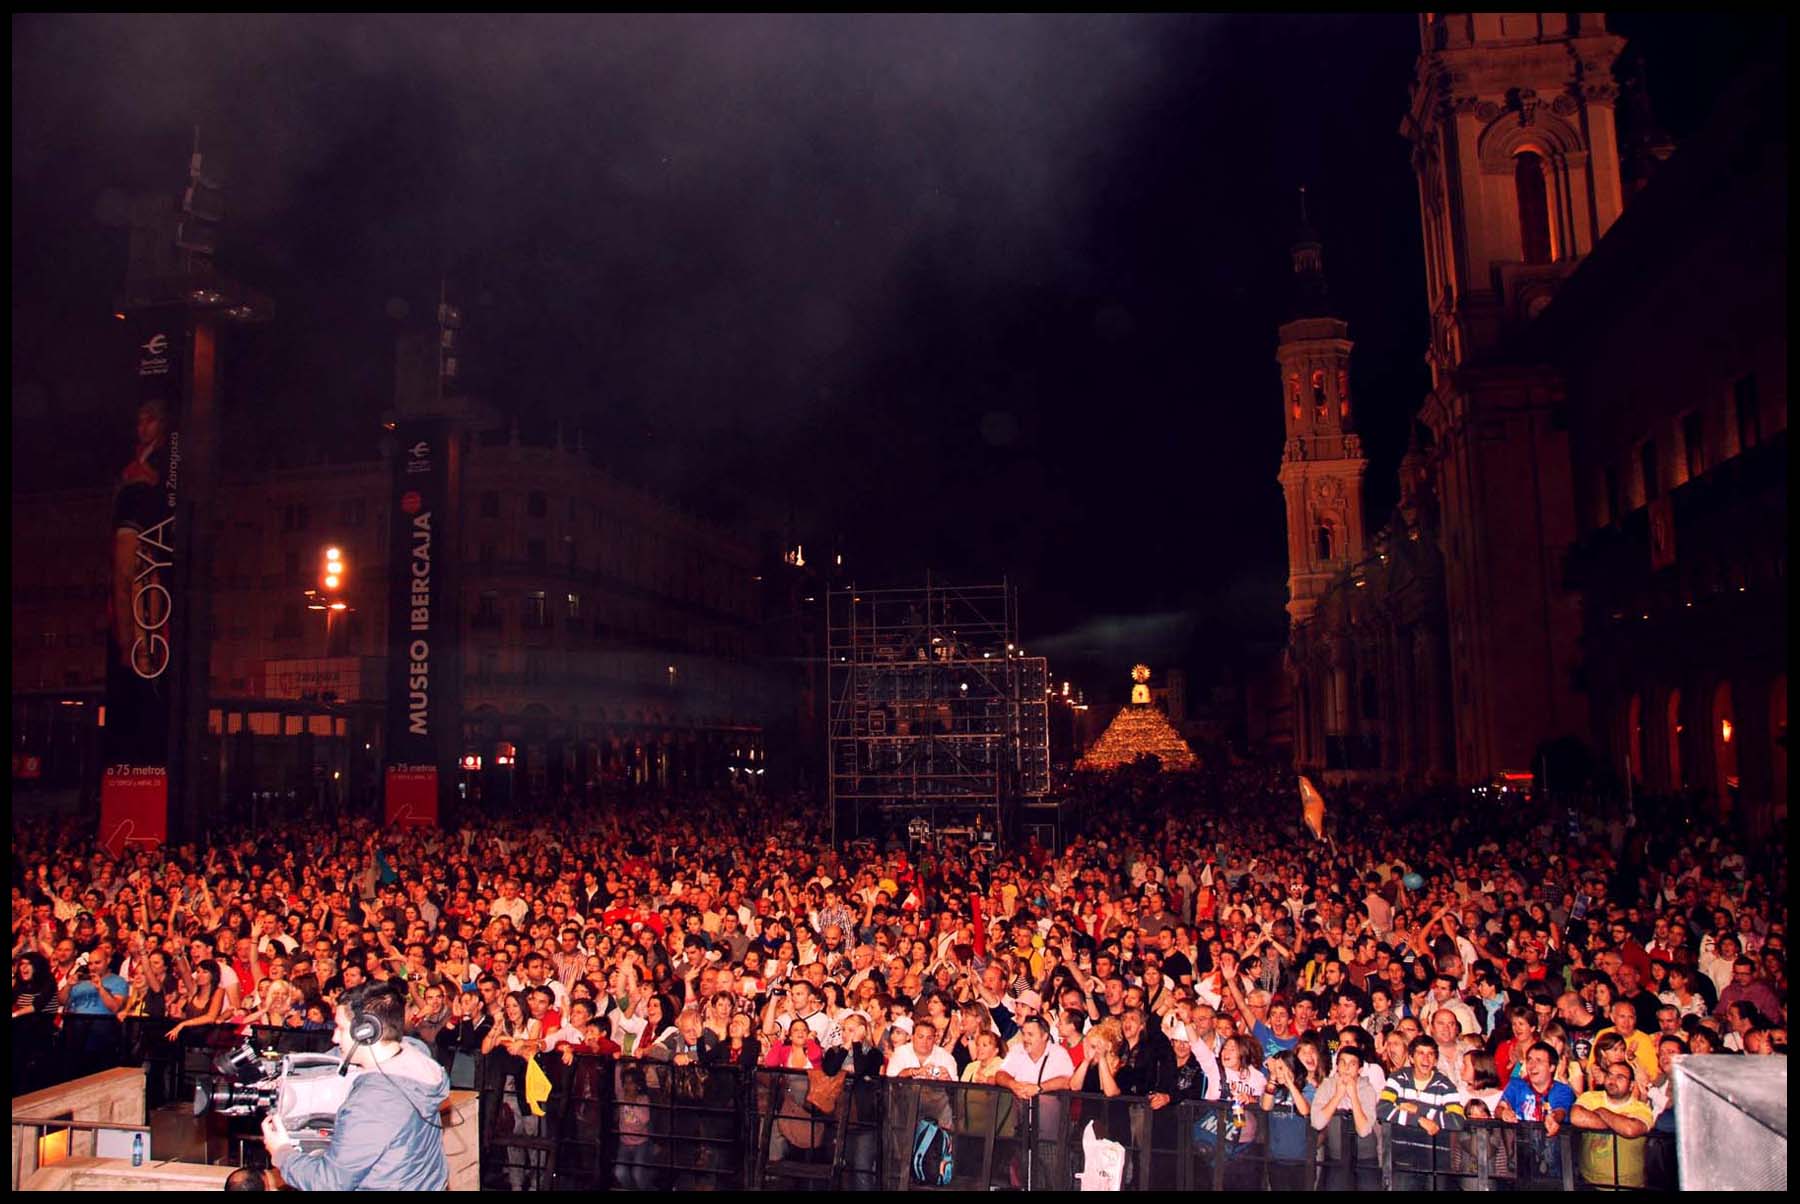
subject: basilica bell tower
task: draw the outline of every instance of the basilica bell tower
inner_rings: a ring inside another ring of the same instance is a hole
[[[1290,319],[1280,327],[1277,352],[1286,438],[1278,478],[1284,491],[1287,517],[1289,574],[1287,607],[1293,626],[1308,622],[1332,577],[1361,560],[1364,553],[1362,487],[1367,464],[1355,429],[1349,370],[1352,347],[1347,322],[1337,315],[1328,293],[1320,241],[1306,220],[1303,205],[1301,230],[1291,250],[1293,273]]]
[[[1419,17],[1421,52],[1401,133],[1409,140],[1418,187],[1431,334],[1426,356],[1433,382],[1418,415],[1432,437],[1432,469],[1439,493],[1458,781],[1481,784],[1499,772],[1528,770],[1545,740],[1587,737],[1588,709],[1576,690],[1581,619],[1577,597],[1565,586],[1560,566],[1576,536],[1571,463],[1560,378],[1529,347],[1532,324],[1620,216],[1625,197],[1614,111],[1619,92],[1612,68],[1625,40],[1607,30],[1604,13],[1429,13]]]

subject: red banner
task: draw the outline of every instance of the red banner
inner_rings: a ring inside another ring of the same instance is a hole
[[[167,839],[167,819],[168,775],[165,767],[120,765],[108,768],[104,773],[101,794],[100,844],[116,859],[130,845],[161,845]]]
[[[436,767],[428,765],[402,765],[389,767],[386,772],[385,793],[385,823],[390,827],[436,826],[438,815],[438,777]]]

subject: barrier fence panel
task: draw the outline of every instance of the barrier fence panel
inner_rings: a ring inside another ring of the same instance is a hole
[[[962,1190],[1022,1189],[1032,1182],[1031,1156],[1036,1146],[1033,1101],[1020,1100],[1011,1090],[990,1084],[893,1078],[884,1080],[888,1139],[882,1143],[891,1156],[889,1184],[900,1190],[947,1188]]]
[[[1674,1189],[1679,1179],[1673,1131],[1626,1137],[1561,1125],[1553,1136],[1539,1123],[1477,1119],[1433,1136],[1381,1125],[1359,1136],[1348,1113],[1329,1118],[1321,1129],[1289,1108],[1238,1107],[1227,1101],[1185,1101],[1154,1109],[1146,1098],[1063,1092],[1022,1099],[1000,1086],[939,1080],[834,1076],[798,1071],[550,1052],[536,1059],[550,1090],[534,1115],[525,1060],[503,1054],[473,1057],[485,1186],[507,1190],[1076,1190],[1093,1171],[1085,1137],[1118,1144],[1118,1186],[1130,1191]],[[14,1023],[14,1085],[44,1086],[117,1065],[144,1065],[149,1107],[191,1101],[197,1080],[216,1074],[214,1059],[245,1044],[284,1054],[330,1050],[330,1032],[221,1025],[186,1028],[171,1041],[172,1020],[63,1015]]]

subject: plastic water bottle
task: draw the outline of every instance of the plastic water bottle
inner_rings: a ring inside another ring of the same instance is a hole
[[[132,1149],[132,1156],[131,1161],[133,1167],[142,1167],[144,1159],[144,1137],[142,1133],[134,1134]]]

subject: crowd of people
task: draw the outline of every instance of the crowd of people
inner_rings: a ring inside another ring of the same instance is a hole
[[[1686,1054],[1786,1055],[1786,847],[1752,847],[1682,807],[1598,815],[1508,796],[1333,797],[1326,842],[1303,830],[1292,773],[1249,767],[1197,775],[1128,774],[1077,788],[1087,821],[1065,847],[973,847],[966,841],[853,841],[833,851],[817,805],[723,793],[605,805],[525,822],[467,819],[439,829],[279,827],[110,857],[66,829],[14,823],[14,1055],[62,1014],[173,1019],[170,1035],[219,1023],[330,1030],[336,997],[366,981],[398,981],[408,997],[407,1026],[450,1066],[459,1053],[525,1060],[598,1054],[696,1064],[786,1067],[996,1084],[1021,1099],[1064,1090],[1146,1098],[1156,1112],[1189,1098],[1225,1102],[1202,1137],[1227,1151],[1256,1145],[1295,1186],[1307,1175],[1308,1125],[1337,1142],[1390,1143],[1396,1186],[1415,1186],[1441,1131],[1467,1131],[1452,1153],[1470,1160],[1474,1141],[1506,1136],[1478,1119],[1579,1131],[1582,1174],[1592,1182],[1644,1183],[1646,1135],[1673,1130],[1672,1065]],[[1495,1144],[1489,1161],[1550,1156],[1522,1138]]]

